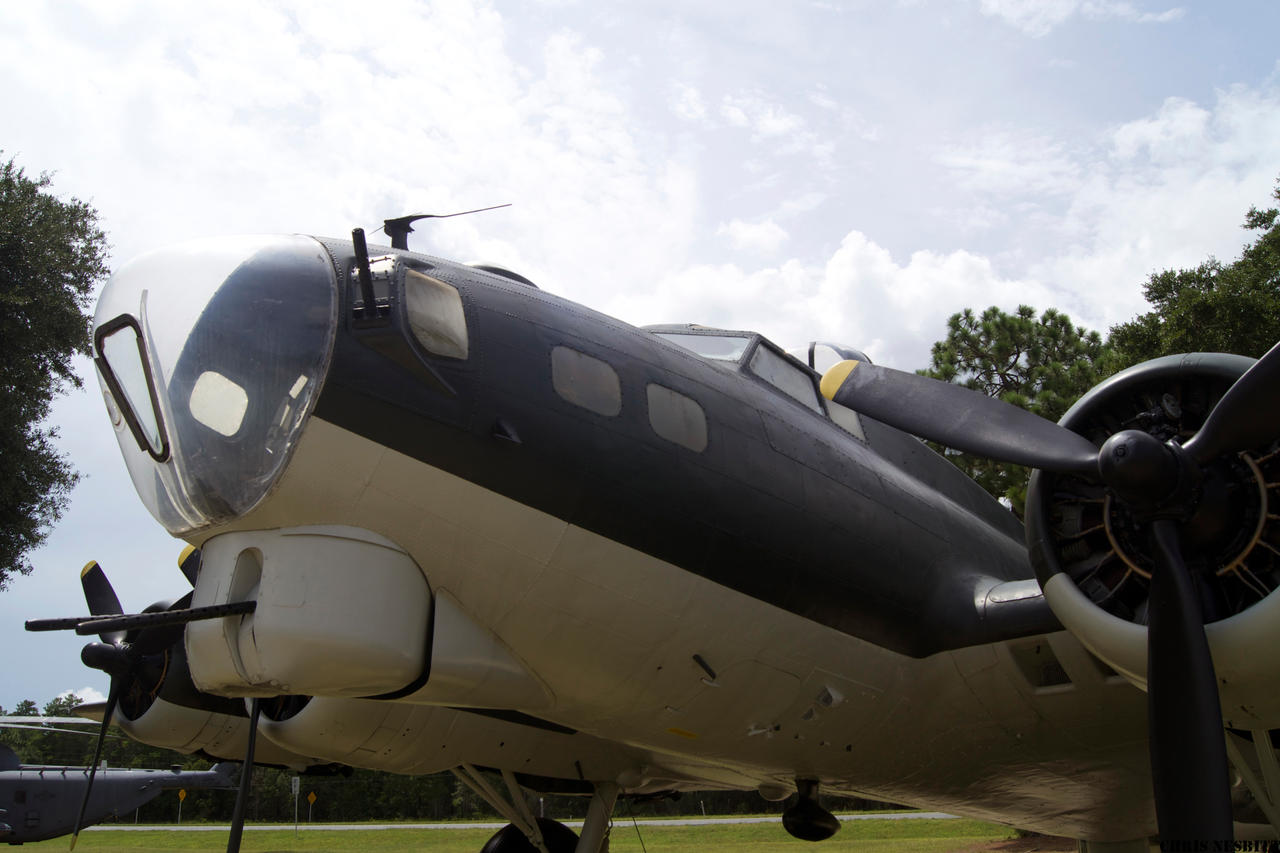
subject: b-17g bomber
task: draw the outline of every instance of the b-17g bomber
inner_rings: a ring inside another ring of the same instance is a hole
[[[453,770],[512,822],[485,850],[599,851],[617,799],[703,789],[748,789],[787,805],[782,823],[794,836],[821,841],[839,828],[818,792],[870,797],[1081,839],[1082,849],[1147,850],[1150,843],[1215,843],[1280,826],[1280,775],[1272,742],[1280,721],[1280,595],[1280,348],[1259,359],[1195,353],[1134,365],[1091,390],[1056,424],[968,390],[874,364],[852,346],[815,342],[793,354],[757,333],[684,324],[639,328],[558,297],[507,269],[465,265],[410,251],[400,230],[390,247],[302,236],[209,239],[151,253],[119,269],[100,296],[93,348],[110,418],[138,494],[159,524],[191,547],[183,562],[194,587],[183,598],[126,616],[100,571],[85,575],[91,617],[33,623],[101,635],[83,657],[113,677],[107,716],[138,740],[229,757],[307,767],[334,763],[408,774]],[[1024,524],[920,440],[1034,468]],[[580,794],[591,803],[580,833],[530,813],[526,791]],[[228,721],[236,721],[247,754],[231,754]]]

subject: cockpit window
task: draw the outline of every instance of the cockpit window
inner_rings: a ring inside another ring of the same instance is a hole
[[[116,394],[139,447],[150,452],[155,459],[162,460],[167,456],[167,444],[156,404],[156,395],[150,371],[146,364],[146,355],[138,325],[132,317],[124,315],[103,326],[97,334],[97,347],[100,358],[99,367],[112,392]]]
[[[413,333],[422,346],[433,354],[460,359],[468,358],[469,340],[463,303],[456,287],[411,269],[406,272],[404,289],[407,313]]]
[[[812,410],[821,413],[822,409],[812,377],[806,371],[794,364],[762,342],[756,349],[750,360],[749,367],[751,372]]]
[[[705,358],[736,362],[741,358],[751,341],[752,336],[686,334],[682,333],[656,332],[656,336],[677,344]]]

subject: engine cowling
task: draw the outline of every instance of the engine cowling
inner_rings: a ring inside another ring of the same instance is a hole
[[[188,754],[197,753],[217,759],[243,761],[248,741],[249,719],[242,714],[230,714],[178,705],[157,697],[137,719],[131,718],[122,713],[116,715],[115,722],[130,737],[143,743]],[[298,754],[271,743],[264,744],[259,738],[255,756],[255,764],[287,767],[294,770],[302,770],[328,762]]]
[[[200,753],[218,759],[242,761],[247,746],[249,720],[243,700],[222,697],[199,691],[192,682],[183,642],[177,642],[167,648],[143,658],[141,664],[126,674],[114,722],[129,736],[144,743],[185,753]],[[258,749],[258,763],[302,770],[322,762],[284,749],[274,744],[267,744]],[[290,700],[297,702],[304,697],[282,697],[277,704]],[[161,604],[153,609],[169,609]]]
[[[329,761],[366,768],[416,775],[441,771],[464,764],[506,768],[546,779],[573,780],[584,786],[587,780],[614,780],[627,771],[635,775],[643,763],[636,750],[520,713],[497,710],[475,710],[362,699],[315,697],[309,700],[266,704],[260,730],[267,742],[292,752],[319,754]],[[634,788],[644,790],[644,781],[637,781]]]
[[[1251,730],[1280,728],[1280,666],[1272,655],[1260,653],[1280,645],[1280,507],[1280,440],[1268,446],[1221,458],[1206,468],[1197,514],[1183,527],[1183,549],[1199,586],[1226,726]],[[1133,510],[1106,493],[1103,487],[1074,475],[1035,471],[1027,494],[1027,535],[1032,561],[1049,605],[1066,628],[1107,665],[1144,690],[1147,676],[1147,605],[1153,561],[1143,528]],[[1254,363],[1250,358],[1221,354],[1192,354],[1155,359],[1118,373],[1080,398],[1059,423],[1098,443],[1122,429],[1141,429],[1164,442],[1194,436],[1223,393]]]
[[[248,739],[249,719],[242,700],[217,696],[199,691],[192,682],[183,646],[180,642],[144,660],[144,664],[128,675],[128,681],[123,685],[115,722],[126,734],[140,742],[189,754],[197,752],[218,759],[238,761],[243,759]],[[257,763],[280,766],[301,770],[323,762],[283,749],[273,743],[258,747]],[[284,697],[280,700],[296,700],[301,697]]]

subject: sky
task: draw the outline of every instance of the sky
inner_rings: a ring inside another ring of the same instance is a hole
[[[215,6],[145,0],[28,2],[7,7],[0,33],[0,150],[30,174],[53,173],[52,192],[93,203],[111,243],[113,269],[141,252],[199,236],[247,233],[344,234],[407,213],[445,213],[510,202],[500,211],[419,223],[409,245],[432,255],[509,266],[550,291],[635,324],[682,322],[758,330],[787,348],[820,338],[846,343],[893,367],[924,368],[949,315],[965,308],[1057,308],[1100,332],[1145,310],[1141,285],[1155,271],[1236,257],[1250,236],[1239,228],[1250,206],[1269,206],[1280,170],[1280,4],[1111,0],[908,0],[873,2],[466,0],[365,2],[224,0]],[[35,570],[0,592],[1,707],[65,693],[100,698],[108,681],[79,663],[81,637],[23,632],[23,619],[85,613],[77,573],[90,558],[100,560],[129,611],[186,592],[175,563],[182,546],[164,533],[137,500],[118,451],[92,367],[80,361],[85,388],[58,399],[51,418],[62,448],[84,475],[64,516],[31,560]]]

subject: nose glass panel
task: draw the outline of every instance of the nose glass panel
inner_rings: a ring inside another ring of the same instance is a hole
[[[173,533],[181,534],[233,518],[248,511],[267,493],[284,468],[322,384],[331,351],[336,320],[337,289],[332,262],[319,242],[307,237],[232,238],[193,243],[145,256],[122,269],[105,288],[98,310],[100,353],[115,383],[104,381],[120,409],[137,414],[138,439],[119,426],[116,433],[136,488],[153,515]],[[147,379],[155,389],[156,414],[149,420],[141,413],[152,410]]]
[[[145,362],[145,353],[138,328],[131,323],[123,323],[114,330],[101,335],[99,345],[100,352],[116,382],[117,387],[114,392],[123,398],[119,402],[121,410],[128,412],[140,442],[157,458],[165,456],[165,440],[155,407],[154,392]]]

